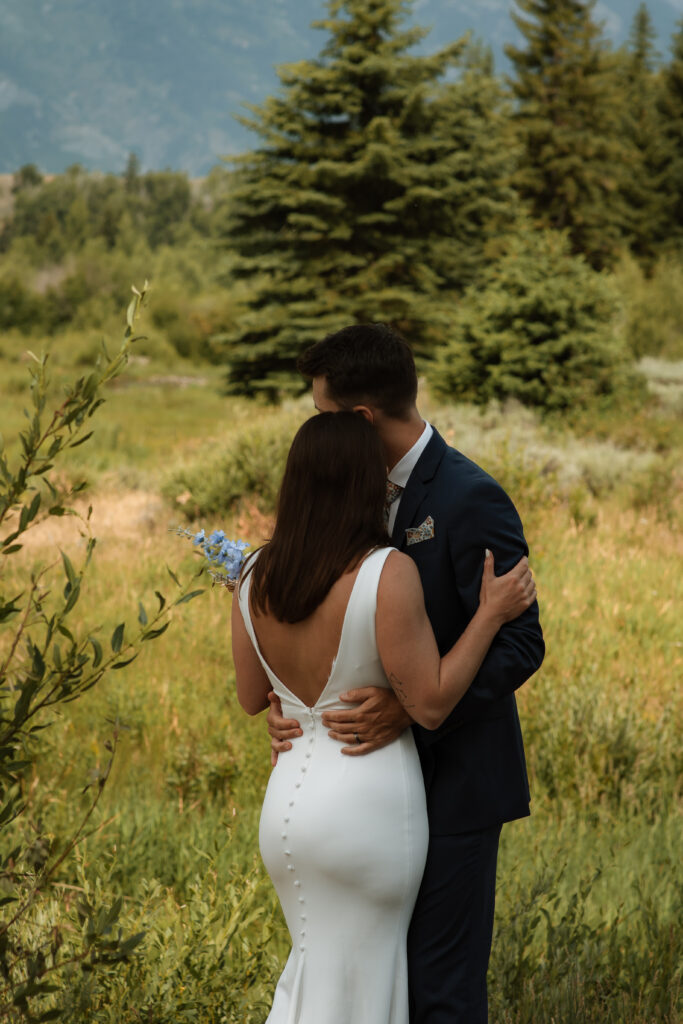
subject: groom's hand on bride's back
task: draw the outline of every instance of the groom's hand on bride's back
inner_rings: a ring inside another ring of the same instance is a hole
[[[291,749],[291,740],[302,735],[298,720],[284,718],[279,697],[272,691],[267,694],[270,704],[267,716],[268,731],[271,737],[271,763],[274,767],[277,762],[278,754]]]
[[[337,709],[324,713],[322,717],[323,724],[328,728],[330,737],[345,744],[340,753],[352,756],[364,755],[387,745],[397,739],[412,721],[391,689],[371,686],[351,690],[341,695],[341,700],[356,706],[349,709]]]

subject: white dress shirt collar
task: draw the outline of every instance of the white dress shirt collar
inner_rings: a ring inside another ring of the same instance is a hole
[[[433,432],[433,428],[429,423],[425,421],[423,432],[415,443],[408,452],[404,455],[388,474],[388,480],[404,489],[417,462],[432,436]]]

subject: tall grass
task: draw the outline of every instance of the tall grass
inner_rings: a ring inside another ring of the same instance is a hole
[[[433,407],[424,395],[430,417],[453,443],[500,475],[518,505],[527,528],[548,646],[544,667],[518,694],[533,796],[533,817],[504,827],[498,877],[498,905],[490,978],[491,1017],[500,1024],[672,1024],[679,1019],[681,972],[680,808],[681,754],[681,540],[675,528],[682,504],[674,466],[663,486],[643,492],[643,481],[678,450],[647,447],[652,425],[642,425],[639,444],[628,448],[607,437],[582,438],[516,410]],[[104,757],[111,720],[120,720],[124,732],[97,828],[57,880],[50,912],[58,920],[66,903],[89,891],[124,897],[123,927],[147,935],[135,962],[96,977],[74,973],[69,990],[69,1019],[75,1023],[262,1024],[289,944],[283,920],[256,850],[258,815],[269,771],[269,745],[263,719],[248,719],[237,706],[229,649],[229,594],[211,589],[184,614],[156,649],[113,676],[46,732],[46,749],[25,796],[56,842],[78,815],[80,790]],[[117,609],[166,577],[165,564],[188,568],[194,555],[170,530],[188,504],[257,542],[267,534],[273,465],[308,405],[300,403],[278,413],[223,398],[209,387],[157,385],[142,377],[111,395],[100,430],[72,468],[90,475],[94,529],[100,540],[84,617],[110,630]],[[68,552],[83,542],[69,520],[36,528],[24,560],[53,558],[57,545]],[[254,482],[264,504],[224,501],[238,471]],[[211,509],[198,488],[179,504],[195,479],[223,498]],[[158,492],[176,478],[167,504]],[[106,432],[120,429],[116,446]]]

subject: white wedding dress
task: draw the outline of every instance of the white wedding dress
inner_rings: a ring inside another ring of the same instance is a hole
[[[324,711],[345,706],[338,695],[356,686],[389,686],[380,661],[375,636],[375,612],[379,578],[390,548],[382,548],[368,555],[357,573],[344,618],[339,647],[326,686],[313,707],[306,706],[273,674],[260,652],[249,613],[248,576],[238,598],[248,633],[282,706],[283,714],[298,719],[304,735],[293,740],[292,749],[280,755],[267,786],[260,822],[260,851],[280,900],[292,941],[292,950],[278,984],[267,1024],[408,1024],[406,936],[425,861],[428,835],[423,779],[411,731],[407,729],[397,741],[368,755],[356,757],[341,754],[341,743],[331,739],[320,718]]]

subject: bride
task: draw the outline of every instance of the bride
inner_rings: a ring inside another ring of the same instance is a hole
[[[303,733],[279,759],[267,787],[260,822],[260,851],[281,902],[293,947],[277,987],[267,1024],[408,1024],[406,936],[425,861],[428,835],[423,778],[411,731],[407,729],[398,740],[362,758],[344,757],[321,722],[322,712],[342,706],[338,695],[358,686],[391,686],[414,721],[429,729],[437,728],[467,690],[499,628],[525,610],[535,599],[535,588],[525,557],[506,575],[495,577],[492,554],[486,555],[478,610],[455,646],[441,659],[427,616],[418,572],[410,557],[390,547],[384,521],[386,466],[380,441],[374,428],[356,412],[321,413],[304,423],[292,442],[281,487],[273,538],[247,562],[232,607],[232,640],[238,699],[251,716],[267,708],[270,689],[279,696],[285,717],[298,718]]]

